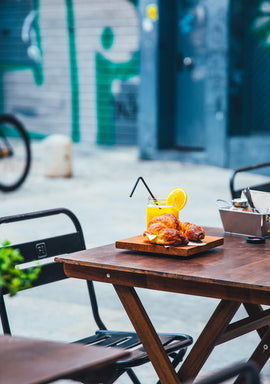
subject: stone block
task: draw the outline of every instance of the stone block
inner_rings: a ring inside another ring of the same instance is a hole
[[[43,142],[44,175],[47,177],[72,177],[71,155],[72,143],[70,138],[65,135],[56,134],[48,136]]]

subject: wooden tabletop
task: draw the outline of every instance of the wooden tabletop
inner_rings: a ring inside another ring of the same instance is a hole
[[[5,335],[0,335],[0,384],[34,384],[50,382],[61,378],[74,378],[84,374],[93,375],[93,383],[95,383],[94,377],[100,372],[102,373],[116,361],[129,355],[129,352],[116,348],[106,348],[95,346],[84,346],[80,344],[71,344],[32,339]]]
[[[175,257],[156,254],[129,251],[116,249],[114,244],[112,244],[58,257],[54,260],[64,263],[65,272],[68,276],[117,284],[175,292],[254,303],[266,304],[270,305],[270,238],[263,244],[251,244],[246,242],[246,237],[228,234],[224,233],[222,229],[212,228],[206,228],[206,234],[214,236],[224,236],[224,244],[211,250],[186,258]]]

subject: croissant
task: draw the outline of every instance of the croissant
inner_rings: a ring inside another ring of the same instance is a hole
[[[148,242],[163,245],[184,245],[188,244],[188,238],[182,233],[174,228],[169,228],[163,223],[152,223],[152,224],[148,226],[148,228],[143,234],[143,239]]]
[[[174,215],[170,214],[162,214],[162,215],[155,217],[150,221],[146,230],[143,235],[143,240],[158,244],[179,245],[186,245],[188,242],[188,240],[195,241],[201,241],[205,236],[205,232],[202,227],[191,223],[185,222],[180,222]]]
[[[162,214],[162,215],[155,217],[149,222],[147,230],[149,227],[149,226],[155,223],[160,223],[164,224],[167,228],[172,228],[178,230],[180,229],[180,225],[179,221],[174,215],[170,214]]]
[[[202,240],[205,236],[205,232],[202,227],[201,227],[197,225],[186,222],[179,222],[180,226],[180,230],[189,240],[194,241],[198,241]]]

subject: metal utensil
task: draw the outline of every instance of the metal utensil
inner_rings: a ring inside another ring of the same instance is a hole
[[[254,212],[259,213],[260,213],[255,207],[253,202],[251,194],[249,189],[248,187],[244,189],[243,192],[245,195],[247,199],[250,206]]]

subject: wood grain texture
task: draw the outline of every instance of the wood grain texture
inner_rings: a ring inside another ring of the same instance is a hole
[[[206,236],[224,237],[224,244],[189,258],[171,257],[165,257],[161,254],[155,254],[118,249],[112,244],[66,255],[59,256],[55,260],[64,263],[65,272],[68,276],[106,282],[108,283],[191,294],[195,295],[241,301],[245,303],[263,304],[270,305],[270,239],[266,239],[265,244],[252,244],[246,243],[246,237],[224,234],[222,229],[206,228]]]
[[[221,245],[225,242],[223,237],[207,236],[203,239],[202,243],[203,245],[197,244],[199,245],[173,246],[168,246],[158,245],[150,243],[145,242],[141,236],[136,236],[127,239],[116,241],[115,246],[117,248],[150,253],[157,254],[163,254],[169,256],[173,256],[186,257],[197,254],[216,247]]]
[[[269,346],[270,342],[270,330],[268,330],[265,334],[261,341],[249,359],[255,362],[260,370],[261,370],[266,363],[267,362],[268,362],[270,355],[270,350]]]
[[[136,331],[140,339],[144,345],[147,353],[159,377],[161,384],[180,384],[179,379],[174,369],[171,369],[170,361],[154,328],[134,288],[122,286],[114,285],[114,287]]]
[[[87,383],[99,383],[101,379],[105,374],[108,369],[108,376],[112,374],[113,363],[118,360],[128,356],[129,352],[117,348],[109,348],[94,346],[86,346],[78,344],[72,344],[55,342],[18,337],[6,335],[0,335],[0,383],[11,384],[34,384],[45,383],[60,379],[67,378],[73,379],[78,378]],[[86,380],[82,379],[87,376]]]
[[[221,300],[219,304],[206,325],[202,332],[198,338],[191,351],[183,363],[179,371],[179,375],[182,382],[187,382],[193,378],[196,377],[202,367],[207,359],[214,348],[218,339],[229,323],[237,311],[240,305],[240,303],[229,301]]]
[[[134,287],[145,288],[221,299],[221,301],[181,367],[179,374],[181,381],[195,378],[215,346],[254,330],[259,333],[261,341],[251,357],[261,369],[269,358],[270,354],[270,349],[265,350],[265,345],[270,344],[270,332],[269,328],[270,314],[268,310],[263,311],[262,305],[270,305],[270,239],[266,239],[264,244],[248,244],[245,237],[228,234],[224,234],[223,230],[214,228],[206,228],[206,236],[224,237],[224,244],[189,257],[180,257],[176,255],[168,255],[140,251],[120,249],[113,244],[57,257],[56,261],[64,263],[64,269],[67,276],[83,279],[105,282],[113,284],[134,326],[141,334],[145,348],[149,353],[150,358],[160,378],[164,381],[163,369],[159,368],[157,361],[161,361],[166,372],[170,372],[172,382],[176,382],[172,366],[168,365],[156,340],[156,336],[143,308],[132,293]],[[231,323],[233,317],[242,302],[248,313],[247,318]],[[157,351],[152,350],[152,341]],[[151,341],[147,336],[147,332],[151,337]]]

